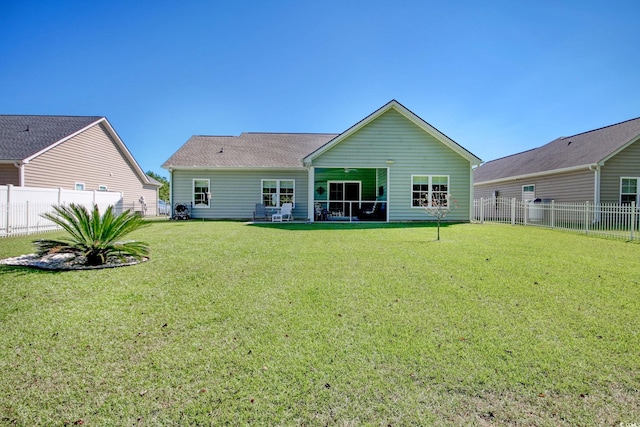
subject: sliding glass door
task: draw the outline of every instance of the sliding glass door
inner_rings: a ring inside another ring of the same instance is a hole
[[[361,199],[361,181],[328,181],[329,191],[329,210],[332,216],[337,217],[349,217],[357,212],[358,205]]]

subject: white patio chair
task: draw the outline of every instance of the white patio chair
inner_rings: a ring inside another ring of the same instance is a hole
[[[293,220],[292,211],[292,203],[284,203],[281,208],[280,212],[278,213],[274,213],[272,216],[272,222],[281,222],[284,220],[289,221]]]

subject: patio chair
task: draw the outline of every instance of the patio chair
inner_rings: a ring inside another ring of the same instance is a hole
[[[318,221],[325,221],[327,220],[328,210],[324,209],[319,203],[315,203],[314,208],[315,220]]]
[[[255,205],[255,210],[253,213],[253,219],[254,223],[257,219],[267,220],[268,218],[266,207],[264,204],[259,203]]]
[[[281,222],[284,220],[289,221],[293,220],[292,211],[292,203],[284,203],[281,208],[280,212],[278,213],[274,213],[272,216],[272,222]]]
[[[364,217],[369,218],[374,218],[377,216],[378,212],[378,204],[376,201],[370,208],[364,209],[361,212]]]

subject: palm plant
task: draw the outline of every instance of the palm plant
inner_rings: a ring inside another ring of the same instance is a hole
[[[132,256],[137,259],[141,259],[149,254],[149,248],[146,243],[133,241],[120,241],[124,236],[146,224],[142,218],[133,212],[126,211],[119,215],[114,214],[112,205],[108,207],[102,216],[95,204],[91,213],[83,205],[71,204],[67,206],[54,206],[55,213],[44,213],[43,217],[52,221],[68,232],[70,236],[65,239],[43,239],[34,242],[40,255],[56,253],[70,253],[86,257],[86,265],[94,266],[106,263],[109,256]]]

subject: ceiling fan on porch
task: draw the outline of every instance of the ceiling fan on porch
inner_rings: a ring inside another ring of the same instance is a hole
[[[347,174],[353,171],[358,171],[358,169],[356,168],[344,168],[344,173],[348,173]]]

